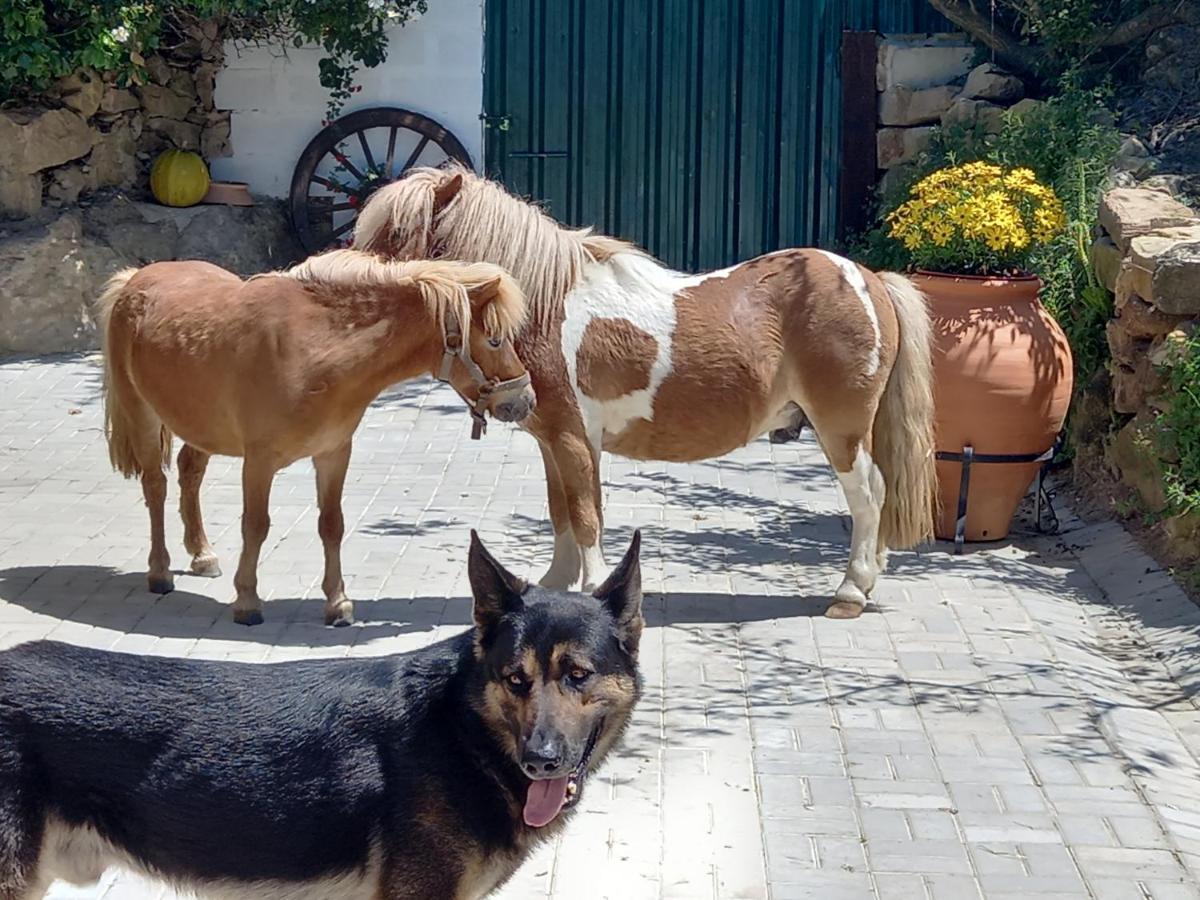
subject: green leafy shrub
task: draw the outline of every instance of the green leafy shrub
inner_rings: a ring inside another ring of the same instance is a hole
[[[1166,371],[1168,386],[1166,408],[1158,414],[1161,454],[1167,461],[1164,481],[1169,513],[1184,513],[1200,511],[1200,332],[1175,343]]]
[[[406,22],[412,15],[426,11],[426,0],[171,0],[136,2],[121,0],[7,0],[0,7],[0,102],[46,89],[54,80],[85,66],[116,74],[122,83],[140,81],[145,55],[189,32],[189,27],[209,19],[218,23],[222,37],[298,47],[314,43],[326,51],[319,63],[320,83],[330,91],[329,113],[336,114],[354,90],[354,76],[360,66],[375,67],[387,57],[386,25]]]

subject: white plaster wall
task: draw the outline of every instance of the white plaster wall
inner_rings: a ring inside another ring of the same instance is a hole
[[[322,126],[328,94],[318,81],[319,48],[288,49],[285,57],[279,47],[239,48],[232,44],[226,47],[226,65],[217,78],[215,101],[217,108],[231,110],[232,157],[211,161],[213,178],[247,182],[254,193],[285,198],[295,163],[306,145]],[[478,117],[483,107],[483,0],[429,0],[427,14],[391,31],[387,61],[373,69],[359,69],[358,79],[363,91],[353,94],[342,113],[379,105],[398,106],[430,116],[452,132],[463,143],[478,167],[482,165],[482,126]]]

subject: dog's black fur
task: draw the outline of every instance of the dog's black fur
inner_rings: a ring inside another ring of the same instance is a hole
[[[509,877],[536,842],[556,831],[570,812],[587,771],[598,766],[623,731],[640,690],[635,658],[642,625],[638,536],[609,580],[592,596],[563,594],[529,586],[502,569],[472,533],[469,570],[475,601],[476,628],[427,648],[388,658],[249,664],[140,657],[42,641],[0,652],[0,900],[39,899],[54,876],[88,884],[113,863],[128,865],[206,895],[224,898],[361,898],[373,900],[483,897]],[[531,828],[524,805],[532,783],[526,771],[548,780],[569,773],[576,791],[547,826]]]

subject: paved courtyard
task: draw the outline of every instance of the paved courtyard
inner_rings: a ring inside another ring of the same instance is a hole
[[[1057,538],[1022,537],[954,558],[944,545],[896,555],[868,613],[856,621],[827,621],[820,615],[844,565],[849,523],[839,491],[813,442],[777,446],[760,441],[725,459],[685,466],[605,459],[609,558],[615,562],[635,526],[643,527],[647,630],[641,647],[646,693],[623,749],[593,783],[564,838],[543,848],[502,892],[503,898],[723,898],[931,900],[1070,897],[1127,900],[1200,898],[1200,647],[1200,612],[1115,524],[1085,525],[1060,506],[1064,532]],[[231,622],[232,570],[240,542],[237,461],[213,460],[203,497],[210,532],[227,574],[214,581],[179,574],[176,592],[158,599],[143,587],[149,529],[138,486],[110,472],[103,440],[99,369],[93,356],[0,363],[0,647],[44,637],[138,653],[256,661],[398,652],[456,633],[470,620],[465,554],[471,526],[513,570],[536,577],[546,568],[551,546],[540,460],[531,437],[496,423],[484,441],[470,442],[468,419],[452,392],[422,383],[394,391],[377,401],[360,429],[346,493],[345,570],[360,624],[340,631],[321,627],[321,559],[310,465],[298,464],[277,479],[260,577],[268,622],[251,630]],[[56,885],[51,897],[126,900],[175,897],[168,891],[114,870],[97,889]],[[168,536],[176,569],[186,565],[177,517],[169,515]]]

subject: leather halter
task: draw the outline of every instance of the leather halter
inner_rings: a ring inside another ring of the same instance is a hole
[[[532,383],[528,371],[516,377],[502,381],[487,376],[472,358],[467,342],[463,340],[460,324],[448,308],[444,320],[444,350],[441,367],[436,376],[439,381],[450,384],[467,406],[473,421],[471,439],[477,440],[486,433],[487,425],[484,413],[489,403],[523,392]],[[459,359],[478,389],[478,399],[473,402],[452,384],[450,375],[455,357]]]

